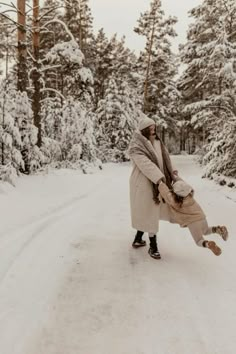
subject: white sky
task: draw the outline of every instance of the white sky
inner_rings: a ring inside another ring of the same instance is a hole
[[[141,12],[143,12],[149,9],[151,0],[89,0],[90,5],[94,19],[94,28],[97,30],[103,27],[106,33],[109,37],[116,32],[119,36],[126,35],[126,42],[128,47],[137,51],[143,49],[144,43],[144,39],[133,32],[133,29],[136,25]],[[173,48],[176,52],[179,44],[184,42],[186,37],[186,31],[191,20],[188,16],[188,11],[194,7],[202,3],[202,0],[162,0],[163,9],[168,17],[170,15],[178,17],[178,22],[175,27],[178,37],[174,38]]]

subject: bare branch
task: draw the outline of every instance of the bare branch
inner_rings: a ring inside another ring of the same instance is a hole
[[[18,27],[19,26],[18,23],[9,17],[5,15],[3,14],[5,13],[0,13],[0,16],[2,16],[13,23]]]
[[[17,8],[15,4],[11,2],[12,7],[16,9],[17,11]]]
[[[0,2],[0,5],[8,6],[9,7],[14,8],[16,7],[9,4]]]
[[[26,2],[26,6],[27,6],[32,9],[34,8],[29,4]]]

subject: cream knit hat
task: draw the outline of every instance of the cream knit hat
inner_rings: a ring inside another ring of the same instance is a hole
[[[173,184],[173,190],[175,194],[179,196],[184,197],[188,196],[189,194],[193,189],[192,187],[185,182],[181,180],[177,181]]]
[[[152,125],[155,125],[156,124],[154,120],[150,118],[146,117],[148,116],[144,116],[140,119],[139,123],[138,128],[140,131]]]

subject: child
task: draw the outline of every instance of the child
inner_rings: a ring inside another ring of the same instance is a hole
[[[214,254],[218,256],[221,254],[221,250],[214,241],[209,241],[204,239],[202,235],[208,235],[214,233],[218,234],[226,241],[228,238],[228,232],[226,226],[217,226],[209,227],[207,222],[206,217],[203,211],[199,205],[193,197],[193,190],[191,186],[190,186],[182,180],[177,180],[173,185],[171,190],[161,181],[159,185],[159,191],[161,195],[165,201],[170,207],[171,222],[176,222],[182,227],[188,227],[193,238],[197,245],[201,247],[205,247],[210,249]]]

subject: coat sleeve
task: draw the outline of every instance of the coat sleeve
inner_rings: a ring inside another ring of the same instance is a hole
[[[164,175],[158,167],[149,159],[144,155],[138,154],[130,154],[130,156],[132,160],[137,166],[144,175],[151,181],[155,184],[157,184],[159,180],[163,178],[165,176]]]
[[[176,203],[173,196],[171,192],[165,183],[160,183],[158,187],[160,193],[163,198],[168,205],[172,206],[172,207],[176,205]]]
[[[177,171],[178,173],[178,170],[175,165],[174,165],[169,153],[169,152],[165,146],[164,146],[166,153],[169,157],[170,162],[171,164],[172,170],[173,172]]]

